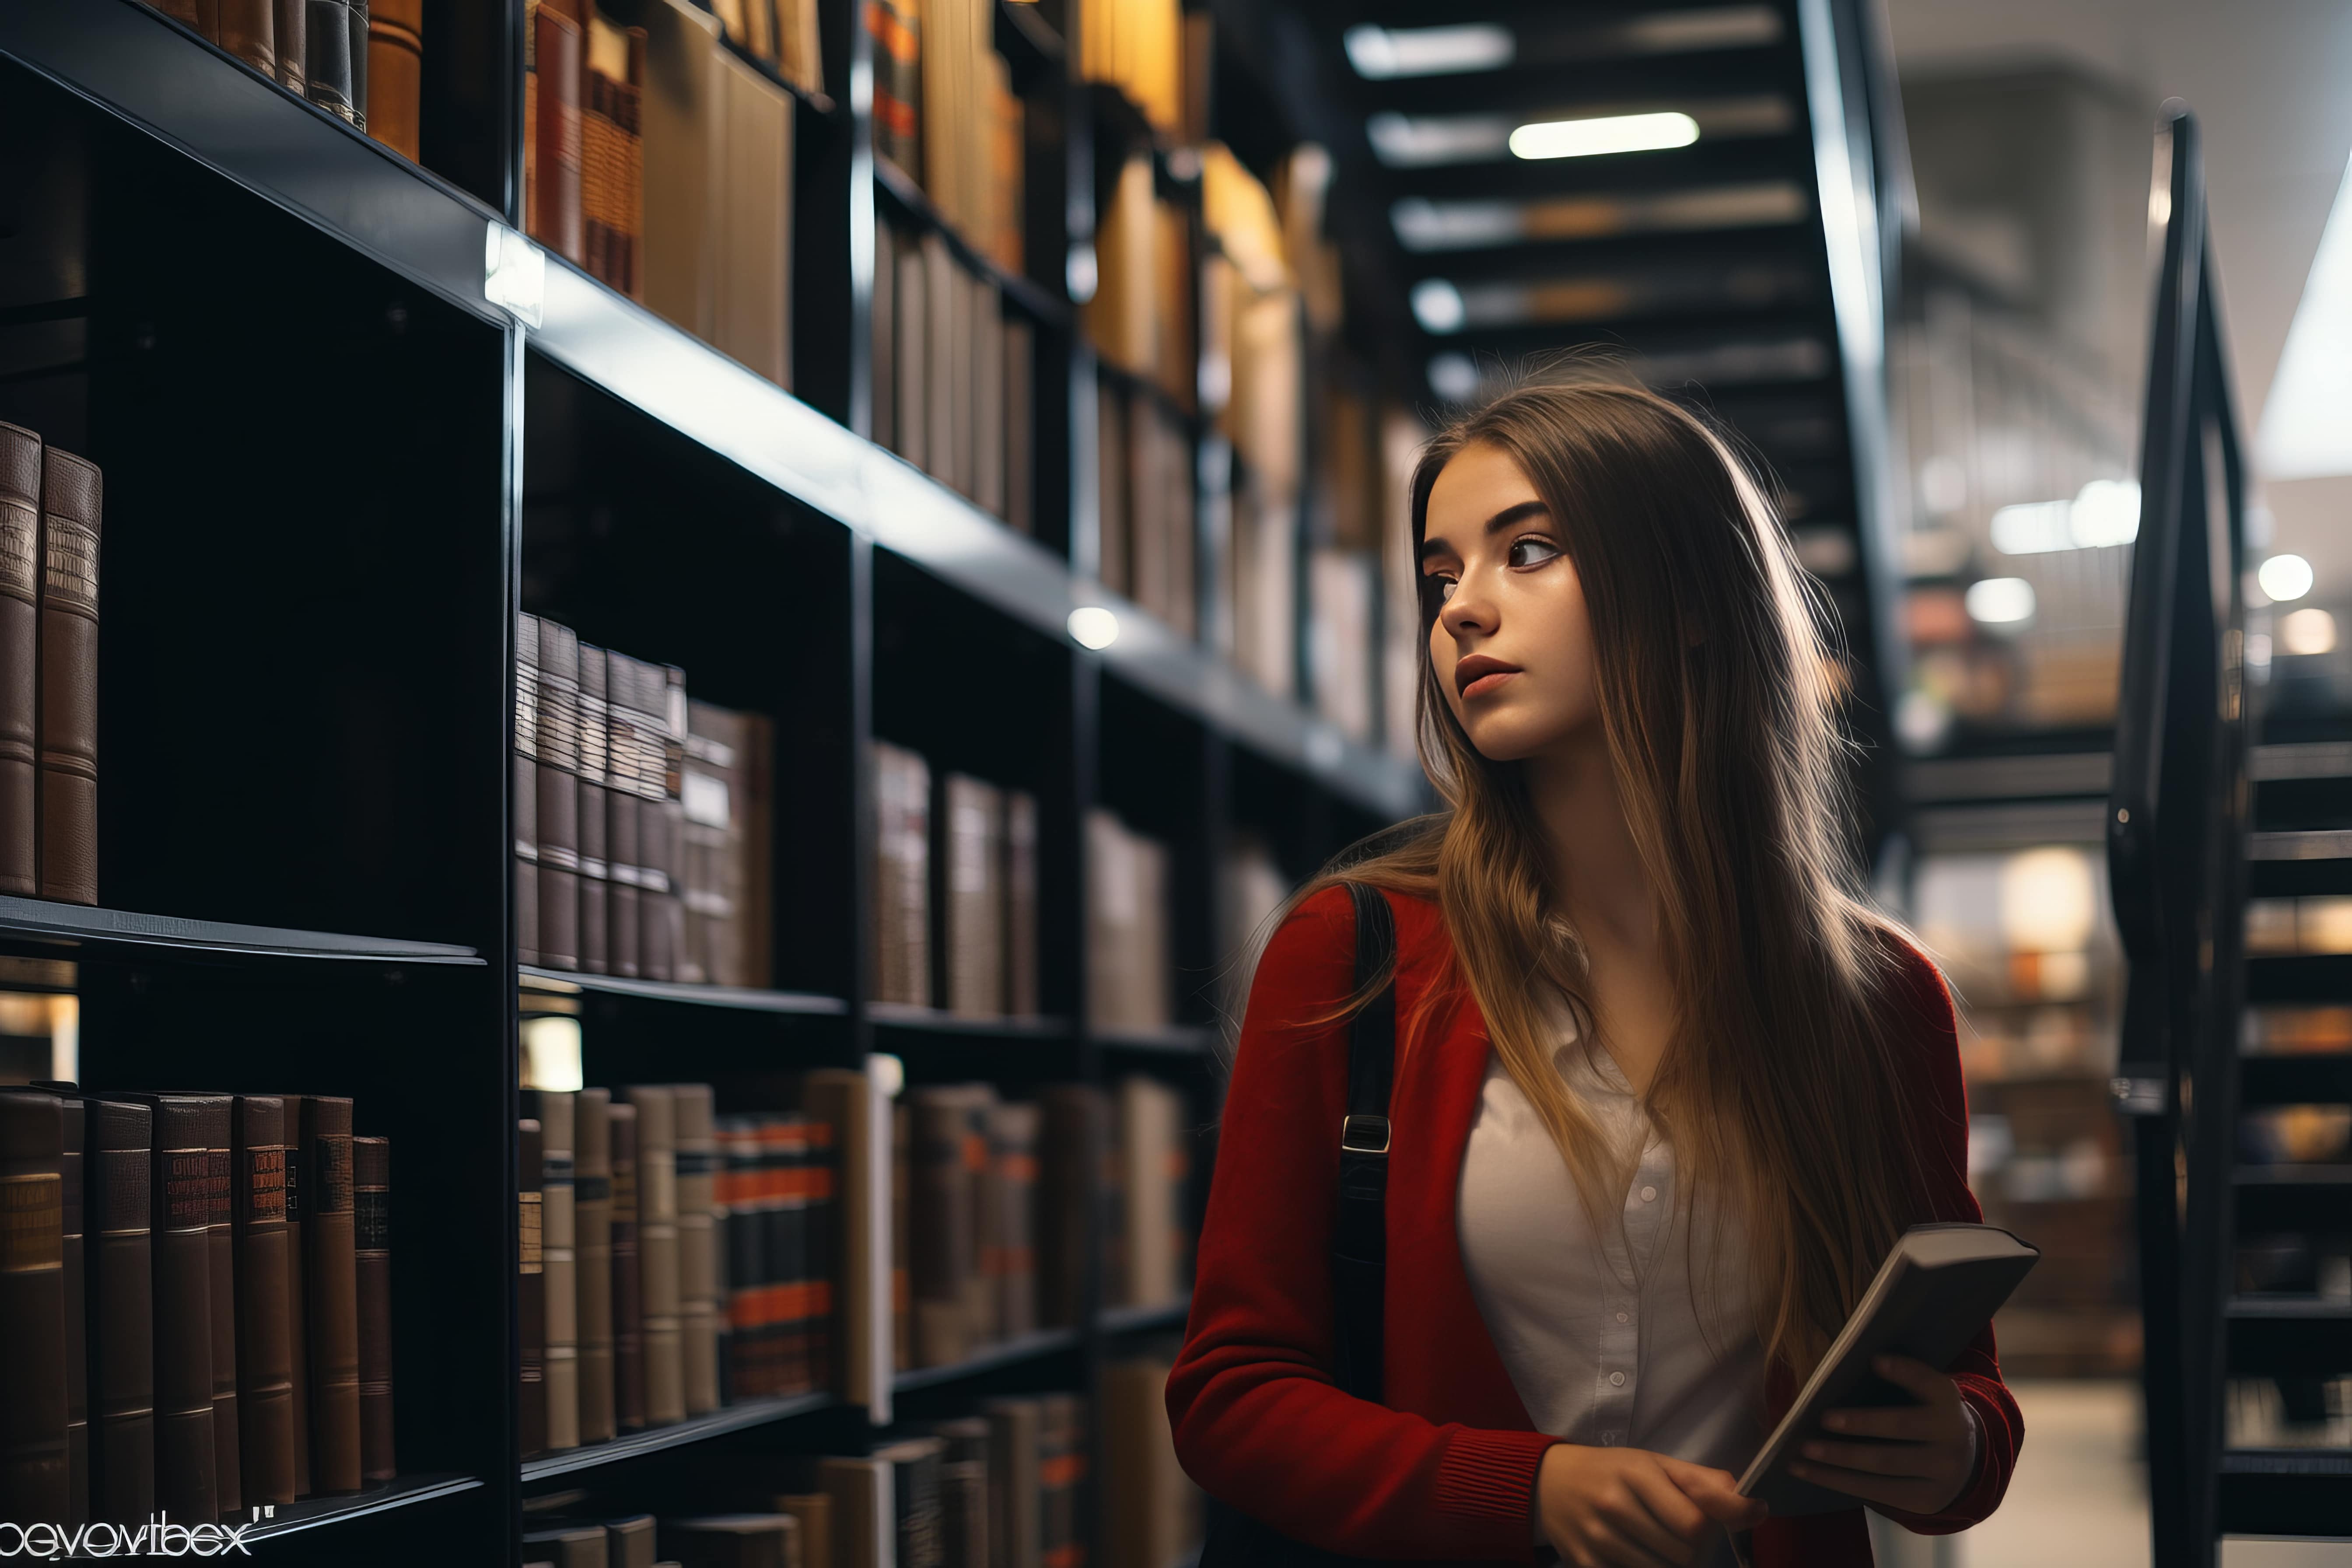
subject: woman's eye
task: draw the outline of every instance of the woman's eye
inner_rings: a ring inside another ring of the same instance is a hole
[[[1559,555],[1560,552],[1551,542],[1537,536],[1527,536],[1514,541],[1508,551],[1508,563],[1514,567],[1528,567],[1540,564]]]
[[[1434,574],[1431,574],[1426,580],[1432,592],[1441,604],[1448,600],[1456,584],[1455,579]]]

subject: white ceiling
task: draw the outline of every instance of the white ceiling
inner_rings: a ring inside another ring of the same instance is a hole
[[[1885,0],[1898,68],[1951,72],[2060,60],[2103,74],[2155,105],[2170,96],[2185,100],[2203,125],[2213,243],[2245,439],[2251,440],[2326,217],[2352,153],[2352,0]],[[2313,599],[2352,600],[2352,477],[2269,483],[2263,495],[2277,521],[2273,548],[2311,559],[2318,575]]]

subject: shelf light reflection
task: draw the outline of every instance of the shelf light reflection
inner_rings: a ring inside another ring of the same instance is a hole
[[[2301,598],[2310,592],[2315,581],[2314,570],[2306,559],[2294,553],[2281,553],[2270,557],[2262,563],[2257,574],[2257,581],[2263,592],[2273,601],[2284,602]]]
[[[1348,28],[1342,42],[1352,68],[1360,78],[1375,80],[1493,70],[1509,65],[1516,52],[1516,38],[1508,28],[1492,24],[1470,24],[1414,28],[1392,29],[1364,24]]]
[[[1509,151],[1523,160],[1543,160],[1678,148],[1693,144],[1699,137],[1699,125],[1691,116],[1676,111],[1525,123],[1509,136]]]
[[[2035,611],[2035,595],[2032,584],[2021,577],[1986,578],[1970,585],[1965,595],[1965,607],[1969,617],[1987,626],[2008,626],[2030,620]]]
[[[1116,615],[1107,607],[1089,605],[1074,609],[1067,618],[1067,629],[1073,639],[1086,648],[1098,651],[1112,645],[1118,636],[1119,628]]]

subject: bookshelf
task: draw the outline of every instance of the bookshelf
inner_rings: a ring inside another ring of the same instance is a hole
[[[524,1502],[628,1461],[876,1440],[863,1413],[826,1394],[764,1400],[523,1464],[514,1426],[517,1028],[527,1016],[577,1016],[589,1084],[707,1078],[727,1097],[780,1075],[897,1054],[911,1082],[1095,1083],[1139,1071],[1180,1087],[1201,1124],[1214,1116],[1223,857],[1246,833],[1297,878],[1358,836],[1428,804],[1418,768],[1280,695],[1096,579],[1096,379],[1168,403],[1160,388],[1097,363],[1066,286],[1070,247],[1092,240],[1097,174],[1153,133],[1118,90],[1067,78],[1078,7],[992,6],[994,39],[1030,111],[1024,269],[1007,272],[951,228],[925,191],[876,158],[862,79],[873,43],[846,0],[820,0],[826,94],[793,89],[793,386],[788,392],[536,246],[536,277],[488,288],[520,217],[521,9],[426,0],[422,167],[294,98],[137,0],[0,8],[0,121],[73,203],[34,209],[26,227],[80,268],[72,289],[0,271],[0,410],[106,470],[99,909],[0,898],[0,952],[73,963],[83,1079],[100,1090],[163,1082],[346,1092],[395,1150],[393,1285],[400,1481],[280,1510],[250,1537],[349,1563],[405,1562],[460,1542],[465,1561],[518,1564]],[[687,667],[697,696],[772,717],[778,736],[772,989],[687,984],[518,964],[509,895],[511,662],[517,610],[560,618],[589,640]],[[871,1002],[872,738],[1035,795],[1042,1016],[986,1021]],[[958,259],[1036,331],[1034,528],[1026,536],[870,439],[873,226],[946,231]],[[1168,845],[1176,1022],[1165,1030],[1099,1031],[1086,1017],[1086,812],[1099,805]],[[972,1393],[1097,1386],[1110,1345],[1181,1329],[1182,1305],[1102,1309],[1097,1278],[1078,1321],[889,1380],[906,1411],[950,1413]],[[1076,609],[1108,609],[1116,639],[1084,647],[1068,629]],[[43,362],[28,332],[75,322],[73,351]],[[1170,402],[1199,451],[1221,440]]]

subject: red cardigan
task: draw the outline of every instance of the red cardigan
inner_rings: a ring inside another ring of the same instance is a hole
[[[1333,1384],[1328,1256],[1346,1085],[1346,1029],[1297,1022],[1330,1013],[1351,991],[1354,920],[1343,889],[1312,898],[1276,934],[1256,971],[1223,1121],[1187,1332],[1165,1396],[1182,1467],[1208,1491],[1307,1545],[1369,1558],[1530,1561],[1530,1494],[1541,1456],[1557,1439],[1535,1432],[1491,1340],[1466,1277],[1455,1223],[1459,1173],[1490,1049],[1482,1015],[1455,974],[1452,945],[1434,905],[1395,893],[1400,1037],[1388,1188],[1383,1405],[1357,1401]],[[1888,1023],[1918,1047],[1922,1103],[1916,1134],[1930,1153],[1932,1217],[1976,1221],[1981,1214],[1965,1182],[1967,1117],[1950,999],[1932,964],[1909,951]],[[2001,1382],[1989,1327],[1950,1369],[1982,1425],[1979,1476],[1949,1510],[1902,1521],[1921,1533],[1957,1531],[1989,1516],[2003,1496],[2023,1432],[2019,1409]],[[1752,1542],[1757,1567],[1846,1568],[1873,1562],[1860,1505],[1849,1511],[1765,1521]],[[1423,1024],[1412,1026],[1433,985],[1446,987]],[[1776,1416],[1790,1394],[1783,1376],[1772,1390]]]

